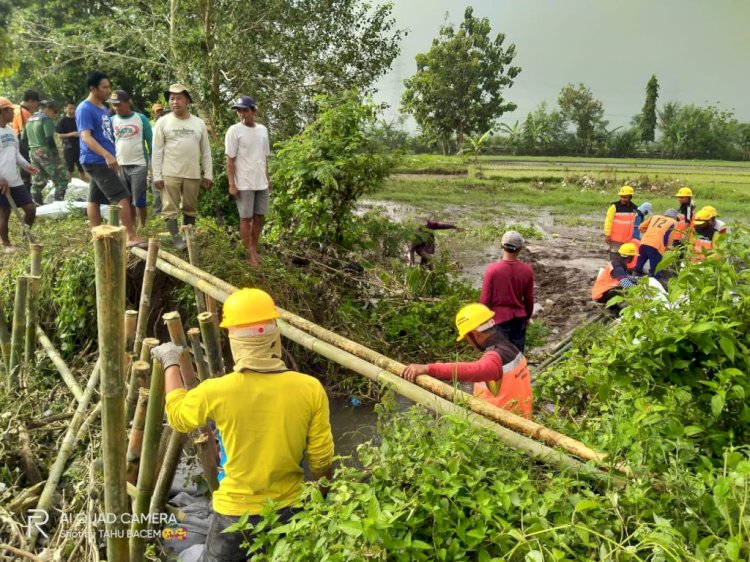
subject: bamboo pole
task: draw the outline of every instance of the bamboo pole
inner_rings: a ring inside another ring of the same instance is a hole
[[[465,404],[471,411],[479,414],[508,428],[543,442],[551,446],[562,448],[585,460],[603,461],[605,455],[593,450],[584,444],[567,436],[475,397],[427,375],[420,375],[416,380],[416,384],[448,400]],[[321,340],[392,373],[397,376],[403,372],[405,365],[378,353],[289,312],[277,307],[281,316],[279,324],[282,335],[287,336],[287,329],[293,327],[303,330]],[[218,301],[223,302],[237,288],[165,252],[157,262],[157,268],[174,277],[194,286],[200,287],[202,291]],[[130,251],[140,257],[144,257],[142,250],[134,249]]]
[[[181,522],[185,521],[186,517],[185,513],[175,507],[168,505],[167,504],[165,510],[169,515],[174,516],[175,522]],[[138,493],[138,489],[135,485],[128,483],[127,486],[127,492],[129,496],[133,499],[135,499]]]
[[[79,404],[83,399],[84,393],[75,377],[46,334],[38,325],[36,328],[36,337],[57,370],[75,398]]]
[[[621,483],[622,479],[608,475],[600,470],[562,453],[499,425],[481,416],[468,412],[460,406],[433,394],[408,382],[400,377],[302,331],[297,328],[287,325],[285,336],[296,343],[376,382],[393,387],[398,393],[441,414],[448,414],[466,417],[472,426],[489,430],[510,447],[521,450],[542,462],[583,475],[603,484]]]
[[[96,419],[101,413],[102,402],[97,402],[96,406],[91,410],[80,427],[77,433],[75,438],[76,442],[82,440],[89,427]]]
[[[128,351],[133,350],[133,347],[135,338],[136,328],[138,317],[138,311],[134,310],[126,310],[125,315],[125,323],[126,345],[126,350]]]
[[[37,277],[41,275],[41,263],[43,246],[41,244],[31,243],[30,246],[30,275],[33,276],[37,276]]]
[[[195,237],[194,225],[183,225],[182,230],[184,234],[187,246],[189,263],[193,265],[197,266],[198,252]],[[206,312],[206,303],[204,294],[199,289],[194,288],[197,309],[199,314],[200,313]]]
[[[74,416],[69,425],[59,449],[56,459],[51,467],[43,490],[36,505],[37,510],[48,511],[51,506],[58,484],[61,479],[68,461],[74,449],[78,431],[84,420],[88,406],[99,383],[101,371],[99,361],[97,361],[90,376],[83,395],[77,406]],[[33,549],[38,537],[38,527],[30,528],[30,544]]]
[[[11,336],[6,322],[4,309],[0,301],[0,355],[1,367],[0,372],[8,373],[8,364],[10,359],[11,347]]]
[[[206,299],[206,312],[212,313],[213,317],[214,327],[217,339],[219,343],[219,349],[221,349],[221,340],[220,317],[220,309],[215,299],[207,294],[203,293]]]
[[[219,377],[224,375],[225,371],[220,341],[215,330],[214,314],[210,312],[206,312],[198,315],[198,319],[203,341],[205,346],[209,373],[210,377]]]
[[[163,418],[165,399],[165,381],[161,363],[154,360],[151,375],[151,384],[148,394],[148,403],[144,429],[142,450],[140,455],[141,459],[137,481],[137,494],[135,499],[133,512],[134,516],[131,527],[130,550],[130,562],[140,562],[144,560],[146,538],[139,536],[148,526],[148,521],[141,518],[148,514],[157,474],[158,452],[163,425]]]
[[[149,512],[152,517],[156,514],[164,512],[170,490],[177,470],[184,445],[187,440],[187,434],[172,430],[165,453],[162,458],[162,465],[156,481],[150,503]]]
[[[159,253],[159,240],[155,238],[149,238],[148,243],[148,249],[145,264],[138,313],[138,319],[133,350],[136,356],[140,356],[141,352],[141,347],[146,334],[148,320],[151,309],[151,298],[156,270],[155,263]]]
[[[145,338],[142,342],[140,354],[140,360],[145,361],[150,364],[152,362],[150,353],[152,349],[160,344],[159,340],[155,338]]]
[[[187,335],[190,342],[197,371],[197,375],[200,381],[206,380],[209,376],[208,366],[207,366],[201,343],[200,334],[200,330],[196,328],[192,328],[188,330]]]
[[[19,382],[19,375],[25,347],[24,341],[26,326],[25,318],[26,314],[26,305],[28,289],[28,276],[19,276],[16,281],[16,291],[15,295],[11,343],[11,350],[8,370],[9,372],[9,387],[13,392],[17,389]]]
[[[39,313],[39,303],[40,277],[36,276],[28,276],[28,283],[27,308],[24,359],[25,363],[29,364],[33,359],[36,348],[36,339],[35,334]]]
[[[136,406],[128,442],[128,446],[126,456],[126,478],[129,483],[135,484],[137,479],[142,446],[149,392],[144,388],[139,388]]]
[[[132,363],[130,373],[131,373],[126,400],[126,423],[133,419],[136,412],[139,401],[139,392],[146,387],[146,381],[150,368],[150,363],[143,361],[136,361]],[[135,424],[132,428],[135,429]]]
[[[180,365],[183,381],[187,389],[194,388],[198,383],[190,356],[187,341],[179,313],[174,311],[163,315],[164,322],[167,326],[172,343],[183,348]],[[218,452],[212,428],[208,424],[198,431],[204,435],[206,439],[199,439],[194,442],[198,447],[199,455],[203,470],[203,475],[210,490],[215,491],[218,487]]]
[[[108,205],[108,226],[119,227],[120,225],[120,215],[121,209],[119,205]]]
[[[95,253],[96,279],[96,293],[101,380],[102,420],[102,440],[104,471],[104,488],[105,510],[107,514],[107,562],[126,562],[128,557],[127,525],[122,515],[130,512],[126,489],[125,469],[126,465],[125,390],[124,376],[125,352],[125,335],[124,326],[126,275],[126,241],[124,228],[106,225],[92,228]]]

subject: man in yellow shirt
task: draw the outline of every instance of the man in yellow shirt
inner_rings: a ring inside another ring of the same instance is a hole
[[[220,378],[207,379],[190,391],[184,388],[179,367],[181,348],[169,343],[155,348],[152,353],[164,365],[167,418],[169,425],[178,431],[189,432],[213,420],[221,434],[226,455],[223,479],[213,497],[213,515],[202,560],[206,562],[234,562],[248,560],[241,544],[250,538],[248,533],[238,532],[221,533],[244,514],[250,514],[249,524],[260,522],[259,514],[268,500],[273,500],[283,523],[297,511],[293,506],[299,501],[304,474],[301,464],[305,455],[314,480],[332,476],[333,440],[329,418],[329,405],[325,390],[317,379],[288,369],[282,361],[280,335],[275,319],[280,316],[271,297],[260,289],[242,289],[230,295],[224,306],[222,327],[228,328],[230,344],[235,362],[234,371]]]

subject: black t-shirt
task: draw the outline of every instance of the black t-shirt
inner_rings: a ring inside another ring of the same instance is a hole
[[[74,117],[63,116],[59,121],[55,129],[58,134],[64,134],[78,131],[77,130],[76,121]],[[78,137],[69,137],[61,139],[65,149],[71,149],[78,145],[79,141]]]

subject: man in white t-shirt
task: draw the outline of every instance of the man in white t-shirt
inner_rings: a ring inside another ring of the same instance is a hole
[[[271,187],[268,172],[268,158],[270,151],[268,132],[265,126],[255,122],[256,104],[252,97],[243,96],[231,107],[237,111],[240,122],[230,127],[225,136],[225,147],[229,193],[235,198],[240,218],[240,234],[246,249],[247,261],[254,266],[259,265],[257,250],[257,245],[262,228],[264,216],[268,211],[269,197]]]
[[[110,99],[116,113],[110,118],[115,136],[116,157],[119,165],[119,174],[121,179],[126,185],[131,193],[133,206],[140,227],[145,226],[147,218],[147,196],[146,198],[149,156],[152,151],[152,131],[150,123],[144,114],[133,111],[129,93],[123,90],[115,90]]]

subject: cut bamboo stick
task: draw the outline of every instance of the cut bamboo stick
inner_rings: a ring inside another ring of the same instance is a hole
[[[0,373],[8,373],[8,364],[10,359],[11,345],[11,335],[6,322],[4,309],[0,301],[0,360],[2,364],[0,366]]]
[[[33,453],[30,445],[31,443],[27,428],[23,423],[19,423],[18,434],[19,449],[18,454],[20,458],[24,473],[28,481],[31,485],[35,485],[42,481],[42,477],[37,464],[37,458]]]
[[[24,341],[26,330],[26,307],[28,288],[28,276],[19,276],[16,281],[16,288],[11,339],[11,350],[8,370],[9,372],[9,390],[16,391],[20,380],[19,374],[25,348]]]
[[[204,293],[206,300],[206,312],[212,313],[216,336],[219,342],[221,342],[220,315],[220,308],[217,303],[216,299]],[[221,345],[218,346],[221,348]]]
[[[64,382],[79,404],[83,399],[84,393],[75,377],[46,334],[38,325],[36,328],[36,337],[62,378]]]
[[[148,249],[145,264],[138,313],[138,319],[133,350],[136,356],[140,356],[142,343],[146,335],[148,319],[151,311],[151,299],[154,280],[156,273],[155,263],[159,253],[159,241],[155,238],[149,238],[148,245]]]
[[[209,373],[210,377],[219,377],[224,375],[225,371],[220,341],[216,334],[214,318],[214,314],[210,312],[206,312],[198,315],[200,329],[205,347]]]
[[[126,478],[129,483],[135,484],[137,481],[142,446],[149,392],[144,388],[140,388],[128,442],[128,446],[126,456],[127,467],[126,468]]]
[[[159,361],[154,361],[151,376],[151,384],[148,394],[148,402],[143,439],[140,464],[137,481],[137,491],[133,511],[134,515],[131,527],[130,550],[130,562],[140,562],[144,560],[146,538],[142,536],[142,531],[148,527],[148,520],[142,517],[148,514],[157,474],[158,452],[163,425],[163,418],[165,398],[165,383],[163,370]]]
[[[41,263],[43,246],[41,244],[31,243],[30,246],[30,275],[38,277],[41,275]]]
[[[104,469],[104,488],[105,510],[108,515],[107,524],[107,562],[127,562],[128,556],[127,526],[123,515],[130,512],[126,488],[125,470],[126,466],[125,389],[124,377],[125,353],[125,340],[124,319],[126,296],[126,240],[124,228],[106,225],[92,228],[95,257],[96,294],[101,381],[102,419],[102,441]]]
[[[36,348],[36,344],[37,340],[35,336],[39,313],[39,302],[40,280],[39,276],[29,276],[28,282],[27,308],[24,359],[25,363],[29,364],[33,359]]]
[[[120,225],[120,217],[121,209],[119,205],[108,205],[108,226],[119,227]]]
[[[150,354],[152,349],[160,344],[159,340],[155,338],[145,338],[142,342],[141,346],[140,357],[140,361],[146,361],[150,365],[152,361],[151,355]]]
[[[130,371],[131,376],[129,382],[126,400],[126,422],[132,420],[135,413],[139,399],[139,391],[146,388],[146,381],[151,367],[149,363],[144,361],[136,361],[132,363]]]
[[[149,511],[153,519],[155,514],[164,512],[168,499],[168,495],[172,485],[179,463],[183,448],[188,436],[184,433],[172,430],[165,453],[161,459],[162,463],[154,488],[150,504]]]
[[[194,361],[196,366],[197,374],[200,381],[205,380],[210,376],[204,355],[200,337],[200,330],[196,328],[190,328],[187,333],[192,348]]]
[[[126,351],[130,352],[133,348],[135,338],[136,328],[138,317],[138,311],[134,310],[126,310],[125,315],[125,323],[126,345]]]
[[[467,405],[470,410],[513,430],[556,447],[562,448],[585,460],[603,461],[605,455],[595,451],[582,443],[532,421],[495,406],[429,376],[421,374],[416,381],[418,385],[446,399]],[[293,327],[303,330],[319,339],[381,368],[397,376],[403,372],[405,365],[378,353],[289,312],[277,307],[281,316],[279,324],[282,335],[287,336],[287,329]],[[157,261],[157,268],[176,278],[199,288],[205,293],[218,301],[223,302],[237,288],[207,273],[168,253],[163,253]],[[142,250],[135,249],[130,251],[141,258],[145,257]]]
[[[97,361],[88,380],[82,399],[79,403],[61,444],[56,459],[51,467],[43,490],[39,498],[36,509],[46,511],[50,508],[59,482],[74,448],[78,431],[85,418],[88,406],[99,382],[101,372],[99,360]],[[31,535],[30,542],[32,549],[38,537],[38,527],[30,528]]]
[[[198,253],[197,246],[195,239],[195,233],[193,225],[183,225],[182,230],[184,234],[187,246],[189,263],[193,265],[197,266]],[[200,313],[206,312],[205,296],[199,289],[194,288],[197,309],[199,314]]]

